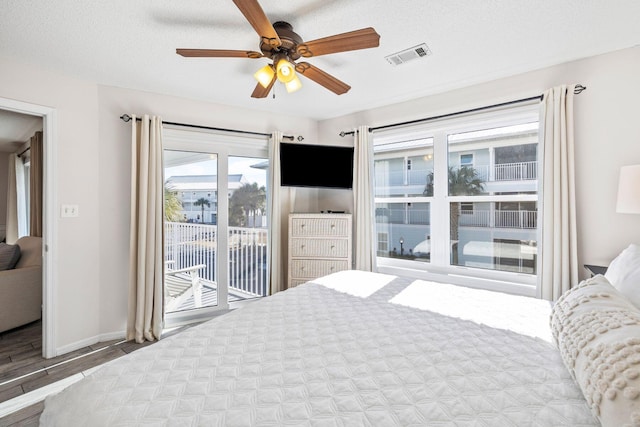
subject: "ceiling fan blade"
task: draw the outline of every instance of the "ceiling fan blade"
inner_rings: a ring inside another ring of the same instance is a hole
[[[261,7],[257,0],[233,0],[234,3],[249,22],[257,33],[263,39],[263,43],[266,42],[273,48],[279,47],[282,43],[277,33]]]
[[[253,98],[265,98],[270,92],[273,86],[277,79],[278,78],[275,74],[267,88],[264,88],[259,82],[256,86],[251,96]]]
[[[372,27],[362,29],[335,35],[299,44],[297,48],[297,53],[304,57],[308,57],[317,56],[341,52],[370,48],[379,46],[380,36]]]
[[[229,57],[250,58],[254,59],[263,57],[262,53],[254,51],[230,50],[208,49],[176,49],[176,53],[184,57]]]
[[[296,70],[303,75],[321,85],[327,89],[339,95],[343,94],[349,91],[351,87],[343,82],[314,66],[305,62],[296,64]]]

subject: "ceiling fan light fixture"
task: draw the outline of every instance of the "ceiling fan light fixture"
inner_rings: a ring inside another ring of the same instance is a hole
[[[282,58],[277,60],[276,64],[277,76],[278,80],[285,84],[290,82],[296,77],[294,65],[286,58]]]
[[[268,64],[261,68],[254,74],[254,78],[259,82],[262,87],[267,88],[271,83],[275,74],[275,72],[270,64]]]
[[[285,83],[285,87],[288,93],[292,93],[300,89],[302,86],[300,79],[295,74],[294,77],[290,82]]]

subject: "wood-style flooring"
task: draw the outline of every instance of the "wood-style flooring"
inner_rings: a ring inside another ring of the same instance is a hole
[[[117,340],[95,344],[51,359],[42,358],[42,325],[39,321],[0,334],[0,404],[11,399],[79,373],[127,354],[153,343],[149,342],[138,344],[132,341]],[[37,426],[40,415],[44,408],[44,403],[40,402],[0,419],[0,427],[17,426]]]

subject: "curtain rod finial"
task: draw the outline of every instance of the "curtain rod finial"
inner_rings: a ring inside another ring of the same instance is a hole
[[[122,114],[124,115],[120,116],[120,119],[124,121],[124,122],[128,122],[131,121],[132,117],[131,116],[127,114]]]

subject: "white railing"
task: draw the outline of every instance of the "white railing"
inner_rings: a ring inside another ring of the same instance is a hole
[[[504,228],[510,228],[533,229],[537,228],[537,211],[519,210],[512,211],[494,211],[495,219],[495,227]]]
[[[522,229],[535,229],[537,226],[537,211],[519,210],[512,210],[508,211],[502,210],[480,210],[476,209],[471,212],[460,211],[458,226],[475,227],[515,228]],[[390,208],[382,208],[378,207],[376,210],[376,224],[403,224],[430,225],[430,215],[428,210],[416,209]]]
[[[376,223],[381,224],[385,223],[396,224],[407,224],[430,225],[430,214],[428,210],[424,209],[414,209],[392,208],[377,208],[376,213]]]
[[[267,266],[267,229],[261,228],[253,228],[229,227],[229,284],[230,288],[237,289],[254,295],[263,296],[267,296],[268,289]]]
[[[228,245],[229,271],[229,288],[234,289],[258,296],[266,296],[268,291],[267,268],[267,230],[262,228],[229,227]],[[175,269],[187,268],[193,265],[202,264],[206,266],[201,272],[201,277],[212,282],[216,282],[217,240],[217,226],[213,225],[187,223],[165,222],[165,261],[171,263]]]
[[[482,182],[499,181],[514,181],[533,180],[537,179],[538,161],[530,161],[528,162],[523,162],[496,164],[491,167],[488,165],[481,165],[467,166],[475,170],[477,178]],[[413,169],[408,171],[398,170],[394,170],[385,172],[381,170],[375,172],[375,186],[378,188],[384,188],[410,186],[415,185],[426,186],[428,174],[433,170],[419,169]],[[460,169],[459,165],[456,169]]]
[[[517,210],[508,211],[498,210],[494,211],[484,210],[475,210],[471,213],[461,213],[459,217],[459,226],[478,227],[512,228],[525,229],[535,229],[537,226],[537,211]],[[493,213],[493,222],[491,221]]]
[[[537,175],[538,161],[531,161],[529,162],[522,162],[512,163],[496,164],[494,167],[494,175],[493,180],[497,181],[514,180],[533,180],[537,179]]]

